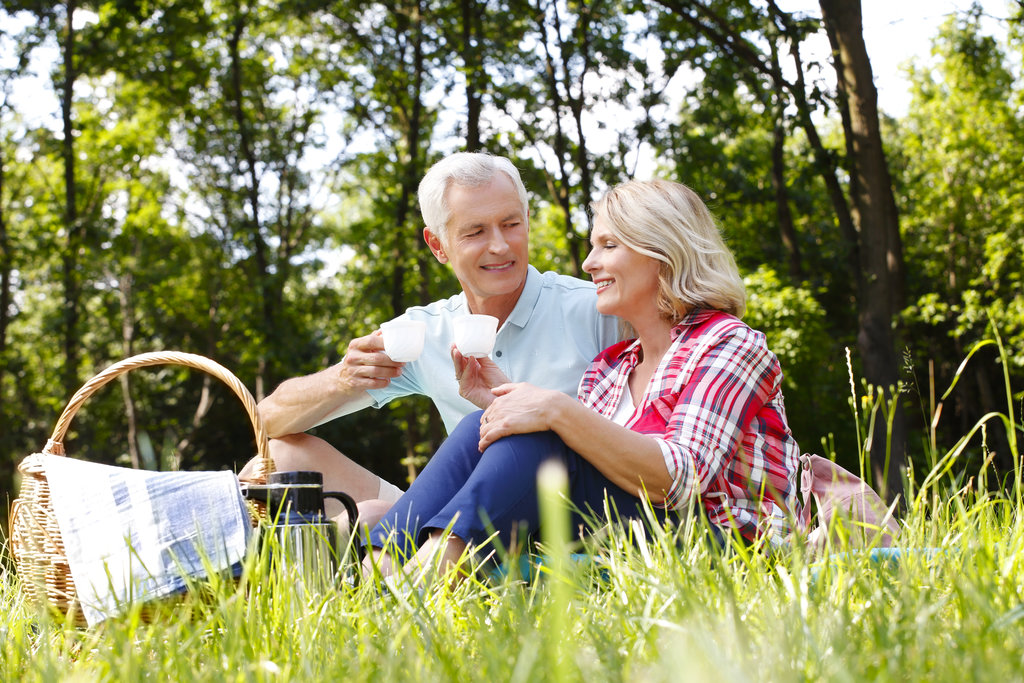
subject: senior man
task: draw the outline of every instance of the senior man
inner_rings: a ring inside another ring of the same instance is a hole
[[[491,402],[490,387],[512,380],[555,389],[574,396],[585,369],[598,353],[618,340],[617,320],[597,313],[594,284],[551,272],[541,273],[528,264],[529,211],[526,191],[517,169],[508,158],[481,153],[455,153],[434,164],[423,177],[418,190],[425,242],[441,264],[450,264],[463,290],[451,298],[408,309],[401,317],[425,321],[427,329],[423,354],[409,363],[393,362],[385,353],[380,331],[351,341],[342,362],[314,374],[286,380],[257,406],[271,438],[270,453],[278,470],[315,470],[323,473],[325,489],[346,491],[359,503],[381,501],[359,509],[362,517],[372,517],[398,499],[403,491],[354,462],[326,441],[305,433],[314,426],[367,407],[381,407],[393,399],[418,393],[433,400],[449,433],[466,414]],[[492,315],[498,319],[498,331],[491,359],[465,358],[451,346],[453,320],[468,313]],[[239,474],[242,479],[252,475],[253,461]],[[331,515],[341,512],[340,506],[327,509]]]

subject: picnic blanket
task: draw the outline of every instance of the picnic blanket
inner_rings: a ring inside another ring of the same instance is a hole
[[[234,472],[155,472],[102,465],[60,456],[45,456],[44,468],[71,573],[87,624],[92,625],[118,613],[132,601],[147,601],[183,591],[189,580],[205,578],[210,571],[239,570],[251,531],[248,514]]]

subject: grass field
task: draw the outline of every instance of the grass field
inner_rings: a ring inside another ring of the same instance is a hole
[[[1024,531],[1015,501],[965,491],[946,497],[935,495],[907,515],[901,545],[911,549],[896,559],[880,560],[863,551],[814,558],[801,548],[772,553],[735,547],[717,553],[694,526],[681,540],[667,533],[635,544],[620,530],[591,548],[595,563],[572,562],[524,581],[514,572],[503,578],[469,578],[452,591],[440,584],[426,590],[401,585],[386,591],[371,583],[310,597],[285,578],[254,566],[241,584],[214,582],[201,604],[170,609],[151,623],[141,623],[138,610],[88,631],[51,621],[23,603],[16,578],[4,575],[0,600],[0,676],[5,680],[632,680],[653,681],[718,679],[739,680],[1020,680],[1024,669]]]
[[[968,437],[954,449],[930,455],[932,474],[909,487],[898,556],[885,558],[837,543],[818,555],[799,544],[774,552],[731,545],[720,552],[697,525],[651,532],[643,539],[632,538],[630,529],[615,528],[582,548],[566,543],[557,505],[547,507],[546,567],[526,581],[515,571],[502,576],[482,570],[452,589],[440,583],[425,588],[402,583],[385,588],[373,580],[321,594],[307,594],[293,578],[253,559],[240,582],[216,580],[203,586],[204,599],[165,609],[151,622],[141,621],[139,608],[92,629],[78,629],[55,620],[25,604],[16,577],[5,571],[0,589],[0,678],[13,681],[256,680],[462,681],[897,680],[1024,680],[1024,531],[1019,480],[996,492],[988,490],[984,468],[966,477],[959,464]],[[1019,476],[1018,422],[1004,415],[992,417],[1011,425],[1011,443]],[[571,560],[580,551],[592,561]]]

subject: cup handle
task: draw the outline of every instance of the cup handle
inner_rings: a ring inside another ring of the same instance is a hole
[[[356,550],[358,559],[361,561],[363,556],[363,550],[356,537],[358,510],[357,506],[353,498],[348,494],[343,492],[327,491],[322,494],[323,498],[333,498],[341,503],[345,508],[348,515],[349,529],[349,537]]]

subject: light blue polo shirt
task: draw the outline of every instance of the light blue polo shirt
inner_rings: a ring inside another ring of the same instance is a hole
[[[495,345],[490,357],[511,380],[558,390],[575,397],[583,373],[598,353],[619,340],[617,318],[599,314],[596,309],[596,290],[593,283],[552,272],[541,273],[529,265],[525,287],[513,311],[497,333]],[[411,307],[401,316],[427,322],[426,339],[422,355],[417,360],[406,364],[400,377],[394,379],[387,388],[368,391],[377,409],[395,398],[417,394],[430,397],[436,405],[449,433],[463,417],[477,408],[459,395],[450,349],[453,338],[453,319],[470,312],[464,293],[421,307]]]

